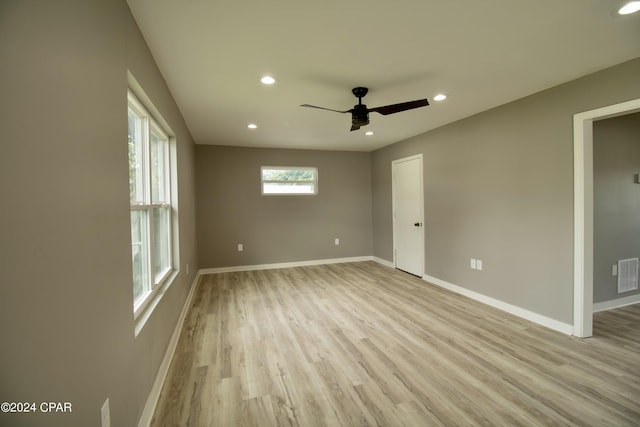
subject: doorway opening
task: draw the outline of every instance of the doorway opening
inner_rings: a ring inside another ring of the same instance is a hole
[[[618,116],[640,111],[640,99],[630,101],[575,114],[573,119],[574,139],[574,303],[573,307],[574,315],[573,335],[584,338],[593,336],[593,213],[594,209],[593,202],[593,122],[599,120]]]

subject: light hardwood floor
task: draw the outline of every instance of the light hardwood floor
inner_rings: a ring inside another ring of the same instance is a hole
[[[639,426],[640,418],[640,305],[596,314],[594,322],[595,337],[583,340],[566,336],[437,287],[412,276],[373,262],[365,262],[271,270],[214,274],[201,277],[151,426],[553,426]]]

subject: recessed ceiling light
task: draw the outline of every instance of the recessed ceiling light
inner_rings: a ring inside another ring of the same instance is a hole
[[[618,9],[617,13],[620,15],[628,15],[639,11],[640,9],[640,1],[632,1],[627,3],[620,8]]]
[[[266,85],[270,85],[275,83],[275,79],[272,76],[266,75],[262,77],[260,81],[264,84]]]
[[[442,101],[446,99],[448,97],[444,94],[436,94],[433,99],[436,101]]]
[[[370,136],[374,134],[374,132],[372,131],[369,131],[365,132],[366,137],[367,136]]]
[[[252,123],[250,125],[249,123],[247,127],[250,129],[256,129],[257,127],[257,125]]]
[[[625,2],[619,1],[618,4],[622,4],[622,6],[616,7],[610,12],[611,16],[616,17],[620,17],[632,14],[640,10],[640,1],[636,0],[637,1],[627,1]]]

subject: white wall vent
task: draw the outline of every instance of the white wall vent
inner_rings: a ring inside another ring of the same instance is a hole
[[[626,292],[638,289],[638,266],[639,258],[632,258],[630,259],[618,260],[618,293]]]

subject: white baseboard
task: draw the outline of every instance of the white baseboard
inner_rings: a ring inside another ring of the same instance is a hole
[[[201,274],[200,270],[196,275],[188,294],[182,309],[160,366],[138,423],[138,427],[149,427],[158,402],[163,385],[167,376],[172,359],[175,352],[183,325]]]
[[[339,258],[314,260],[291,262],[267,264],[233,266],[229,267],[210,268],[202,269],[198,272],[201,274],[211,274],[228,272],[247,271],[273,269],[305,266],[342,263],[369,261],[375,261],[374,257],[370,256],[361,256],[359,257]]]
[[[395,268],[395,266],[393,262],[377,257],[373,256],[375,257],[372,257],[372,260],[380,264],[391,268]]]
[[[597,312],[609,310],[635,304],[640,303],[640,294],[637,294],[629,296],[608,301],[601,302],[593,304],[593,313]]]
[[[573,325],[561,322],[522,308],[487,296],[467,289],[447,282],[437,278],[426,275],[422,277],[424,280],[454,292],[468,297],[506,312],[517,316],[562,333],[569,335],[573,335]]]

